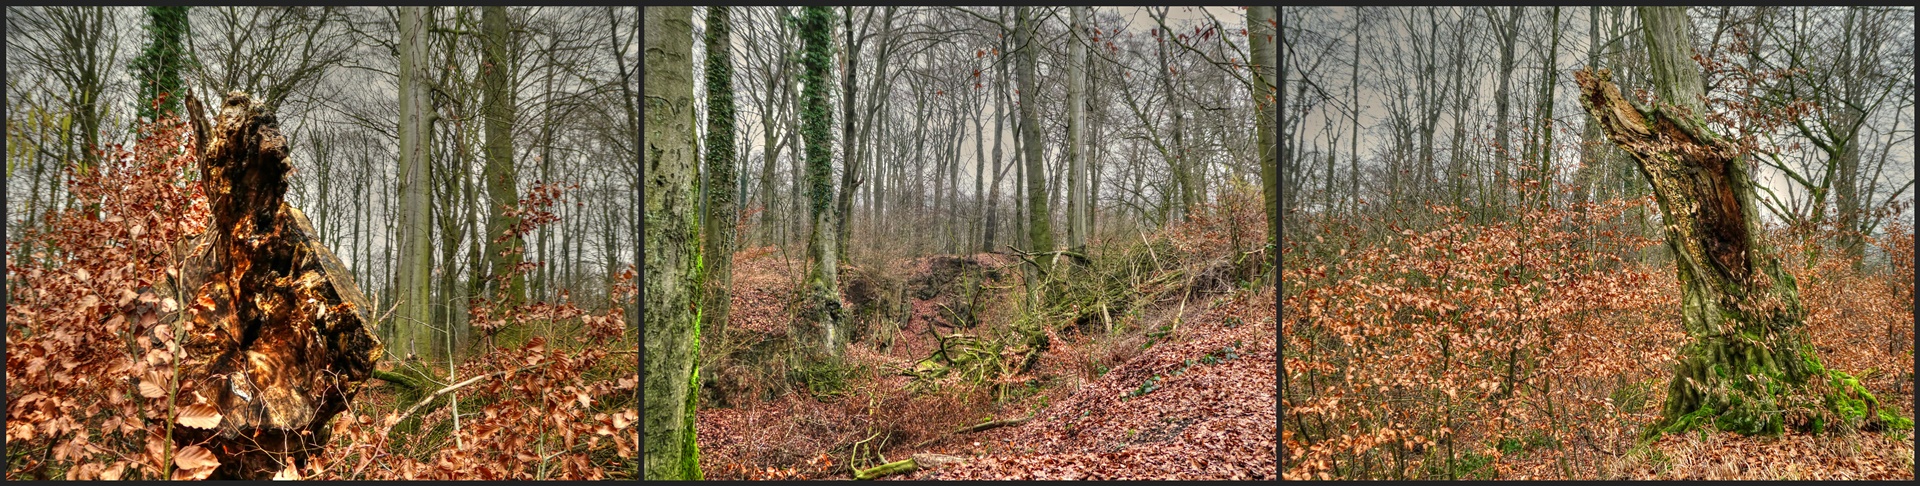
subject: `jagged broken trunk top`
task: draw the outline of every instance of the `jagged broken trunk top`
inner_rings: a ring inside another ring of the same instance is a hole
[[[214,219],[207,232],[195,239],[172,287],[186,306],[176,321],[183,331],[178,406],[206,403],[218,408],[222,418],[213,429],[174,426],[176,446],[198,444],[215,453],[221,463],[211,477],[264,479],[304,461],[324,446],[330,434],[329,421],[345,409],[384,351],[371,330],[372,309],[341,263],[318,239],[304,214],[284,202],[290,165],[287,144],[274,116],[257,101],[238,91],[228,94],[214,127],[207,128],[197,100],[188,99],[197,137],[202,179]]]
[[[1753,434],[1779,433],[1789,426],[1798,429],[1848,428],[1873,424],[1876,399],[1843,374],[1826,371],[1806,336],[1805,317],[1792,276],[1782,270],[1761,239],[1747,152],[1710,130],[1698,114],[1662,100],[1651,108],[1624,97],[1605,69],[1576,71],[1583,106],[1615,144],[1633,156],[1652,187],[1665,224],[1666,239],[1683,288],[1682,322],[1691,342],[1684,345],[1657,431],[1677,431],[1708,424],[1730,431]]]

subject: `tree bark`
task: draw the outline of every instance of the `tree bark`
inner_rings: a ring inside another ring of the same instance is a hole
[[[396,298],[401,307],[394,325],[396,340],[392,343],[393,351],[401,356],[438,356],[432,330],[426,326],[431,320],[429,277],[431,272],[429,186],[432,110],[425,81],[426,59],[426,13],[423,7],[400,7],[399,12],[401,39],[399,92],[401,101],[399,116],[400,177],[399,186],[401,209],[398,232],[401,238]]]
[[[1008,116],[1006,102],[1006,62],[995,62],[994,73],[995,90],[993,94],[995,107],[993,155],[994,175],[993,182],[988,191],[982,247],[982,251],[994,251],[999,229],[998,205],[1002,180],[1005,173],[1002,168],[1003,159],[1002,138],[1005,122]],[[1006,55],[1006,39],[1001,35],[996,53],[996,58]],[[995,9],[999,18],[1004,18],[1004,10]]]
[[[226,99],[219,119],[200,149],[202,175],[214,220],[208,231],[189,246],[197,249],[184,260],[179,278],[159,287],[163,295],[172,295],[186,306],[178,322],[184,332],[181,378],[183,389],[176,407],[189,407],[197,396],[220,411],[220,424],[208,430],[175,425],[173,437],[177,445],[201,444],[221,460],[215,479],[265,479],[325,447],[332,429],[327,423],[348,405],[385,351],[370,330],[372,307],[338,259],[324,246],[305,215],[283,201],[290,170],[287,144],[272,113],[245,93],[234,92]],[[187,101],[195,124],[205,124],[196,100]]]
[[[693,268],[692,245],[695,230],[692,220],[697,209],[693,194],[695,160],[691,7],[649,7],[644,13],[645,60],[644,111],[646,131],[643,169],[646,175],[644,197],[646,221],[642,283],[645,302],[644,350],[643,467],[646,480],[700,479],[694,424],[699,324],[692,312],[697,287],[692,285]]]
[[[517,188],[517,173],[513,159],[512,128],[514,121],[514,92],[509,71],[511,60],[508,50],[510,32],[504,6],[482,7],[482,27],[484,54],[481,76],[485,93],[484,102],[486,141],[485,183],[487,196],[486,256],[491,268],[488,275],[493,278],[508,278],[496,299],[507,305],[517,304],[525,298],[525,275],[514,271],[522,259],[523,241],[517,234],[502,240],[518,218],[510,217],[504,213],[519,203]]]
[[[1180,106],[1173,82],[1174,68],[1168,56],[1167,38],[1156,39],[1156,43],[1160,72],[1157,78],[1164,95],[1164,102],[1172,117],[1171,137],[1173,141],[1171,155],[1168,160],[1178,194],[1180,212],[1183,220],[1188,220],[1199,201],[1194,189],[1196,184],[1192,176],[1185,136],[1185,115]],[[1160,35],[1171,37],[1174,33],[1162,31]],[[1158,14],[1164,24],[1165,11]],[[1050,249],[1036,247],[1036,251]]]
[[[1275,76],[1276,55],[1272,38],[1277,28],[1274,7],[1268,6],[1250,7],[1248,11],[1250,63],[1253,67],[1254,79],[1252,95],[1255,108],[1255,130],[1263,184],[1263,199],[1268,221],[1268,251],[1277,258],[1279,235],[1278,193],[1276,137],[1276,96],[1277,82]],[[1332,166],[1329,162],[1327,175],[1328,192],[1332,192]],[[1332,206],[1330,202],[1327,209],[1330,214]],[[1329,161],[1333,159],[1329,150]],[[1351,135],[1358,138],[1357,132]]]
[[[1508,168],[1511,148],[1509,137],[1511,82],[1512,72],[1515,68],[1514,50],[1518,32],[1518,21],[1522,12],[1521,7],[1510,7],[1510,15],[1504,20],[1499,20],[1492,6],[1487,8],[1489,22],[1500,22],[1505,24],[1497,30],[1501,40],[1498,67],[1500,81],[1495,92],[1496,119],[1494,127],[1495,133],[1495,151],[1493,159],[1495,173],[1492,202],[1497,208],[1506,204],[1506,189],[1509,182]]]
[[[706,26],[706,53],[707,120],[705,169],[706,185],[705,249],[704,300],[701,307],[703,326],[710,336],[720,336],[727,323],[730,304],[731,266],[738,215],[735,205],[735,110],[733,98],[729,6],[709,6]]]
[[[1649,432],[1675,432],[1710,423],[1721,429],[1749,434],[1777,434],[1787,426],[1818,431],[1827,427],[1849,428],[1877,422],[1877,401],[1849,375],[1824,369],[1805,335],[1804,315],[1792,276],[1783,271],[1762,238],[1747,154],[1706,127],[1701,106],[1704,84],[1693,54],[1689,21],[1681,7],[1641,7],[1640,12],[1659,105],[1645,109],[1620,94],[1606,70],[1583,69],[1575,74],[1586,110],[1616,144],[1631,154],[1652,186],[1666,223],[1666,238],[1683,291],[1681,320],[1692,341],[1683,346],[1660,421]]]
[[[834,197],[832,237],[835,241],[832,245],[837,260],[845,261],[848,242],[848,221],[851,216],[851,200],[855,188],[859,183],[859,161],[854,158],[857,140],[855,129],[855,107],[858,91],[857,77],[860,49],[864,41],[856,38],[853,26],[851,6],[843,6],[843,34],[845,38],[843,56],[843,72],[841,102],[843,122],[841,155],[843,159],[839,188]]]
[[[1549,46],[1542,59],[1542,82],[1538,90],[1536,114],[1536,126],[1531,130],[1534,136],[1539,137],[1539,142],[1533,143],[1531,172],[1540,185],[1537,191],[1537,197],[1544,202],[1551,202],[1555,172],[1552,168],[1553,152],[1553,133],[1554,99],[1557,88],[1557,63],[1560,32],[1560,7],[1554,6],[1548,18],[1551,22]]]
[[[1067,148],[1067,189],[1068,249],[1084,253],[1087,234],[1087,212],[1085,173],[1086,102],[1085,98],[1088,56],[1086,50],[1088,41],[1085,37],[1088,6],[1071,6],[1070,35],[1067,46],[1069,53],[1067,80],[1068,141]]]
[[[807,253],[811,266],[805,283],[806,309],[794,325],[803,327],[797,332],[808,360],[835,359],[841,356],[845,343],[841,322],[842,312],[837,283],[837,256],[835,230],[834,189],[832,182],[832,117],[826,97],[829,80],[832,11],[825,7],[806,7],[801,17],[802,57],[804,89],[802,99],[802,130],[805,141],[806,177],[809,203],[808,214],[812,222]]]
[[[1046,197],[1046,185],[1042,157],[1042,144],[1044,140],[1040,131],[1037,114],[1038,92],[1034,72],[1039,46],[1033,44],[1035,27],[1030,7],[1016,7],[1017,26],[1015,36],[1020,52],[1016,73],[1019,85],[1019,106],[1024,142],[1027,200],[1027,220],[1030,243],[1029,251],[1052,251],[1054,247],[1049,208]],[[1038,262],[1042,272],[1049,270],[1046,262]]]

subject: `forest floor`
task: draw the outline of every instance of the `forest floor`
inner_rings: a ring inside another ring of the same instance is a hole
[[[940,347],[933,334],[967,333],[988,337],[1015,320],[1023,291],[1018,258],[994,253],[896,258],[878,270],[843,269],[842,285],[852,319],[864,308],[901,309],[860,327],[846,357],[853,370],[842,392],[816,393],[766,377],[774,365],[749,366],[737,357],[753,354],[752,343],[781,342],[787,332],[788,299],[803,270],[771,247],[741,251],[735,259],[731,327],[713,352],[721,355],[712,388],[703,393],[697,420],[701,464],[707,479],[851,479],[851,467],[866,468],[924,453],[957,456],[961,461],[884,479],[1091,479],[1166,478],[1271,479],[1276,477],[1276,306],[1272,287],[1170,291],[1139,306],[1137,315],[1111,317],[1112,333],[1100,322],[1047,329],[1050,343],[1028,370],[971,382],[951,377],[929,383],[901,373]],[[959,431],[995,419],[1023,423],[971,432]],[[953,325],[959,315],[976,315],[974,324]]]
[[[1688,339],[1680,323],[1680,285],[1671,261],[1656,253],[1663,241],[1636,231],[1628,209],[1648,205],[1640,201],[1608,201],[1585,214],[1561,208],[1529,210],[1515,223],[1479,224],[1446,207],[1408,220],[1316,222],[1283,249],[1285,368],[1283,411],[1284,479],[1913,479],[1915,431],[1887,417],[1866,430],[1750,437],[1709,428],[1642,441],[1639,434],[1660,418],[1679,349]],[[1890,262],[1856,265],[1822,243],[1832,238],[1771,231],[1765,237],[1795,281],[1805,313],[1804,330],[1824,367],[1855,377],[1884,407],[1879,416],[1914,417],[1912,262],[1912,230],[1897,228],[1871,240],[1874,250],[1897,256]],[[1373,232],[1379,225],[1399,234]]]

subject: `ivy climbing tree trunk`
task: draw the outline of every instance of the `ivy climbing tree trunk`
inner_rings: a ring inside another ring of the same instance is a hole
[[[1816,431],[1836,426],[1848,429],[1881,423],[1875,399],[1849,375],[1824,369],[1806,336],[1803,312],[1793,280],[1762,241],[1748,153],[1736,142],[1713,132],[1703,120],[1705,86],[1691,46],[1690,21],[1681,7],[1640,7],[1657,106],[1645,107],[1623,96],[1606,69],[1575,72],[1584,108],[1618,146],[1630,153],[1653,188],[1666,224],[1666,238],[1683,288],[1682,321],[1691,341],[1683,346],[1660,421],[1649,432],[1675,432],[1706,424],[1745,434],[1777,434],[1787,426]]]
[[[706,74],[708,121],[706,140],[705,174],[707,178],[704,258],[705,264],[705,291],[702,309],[702,320],[710,336],[719,336],[727,321],[730,302],[731,263],[738,217],[735,207],[735,108],[733,98],[729,6],[711,6],[708,11],[706,38]]]
[[[828,107],[827,96],[831,41],[830,36],[833,14],[828,7],[806,7],[800,19],[800,34],[802,38],[802,80],[804,84],[801,103],[808,209],[812,224],[808,239],[808,259],[812,264],[805,281],[806,309],[794,325],[802,327],[795,334],[808,354],[809,361],[825,357],[838,358],[846,341],[840,326],[842,312],[837,283],[837,256],[833,205],[834,189],[832,182],[832,115]]]
[[[693,379],[697,376],[698,321],[693,313],[694,299],[692,241],[695,229],[691,220],[697,208],[693,193],[695,162],[691,7],[651,7],[644,10],[644,88],[645,145],[643,156],[645,226],[642,276],[644,305],[643,404],[643,473],[646,480],[701,479],[695,443]]]
[[[131,63],[137,82],[140,97],[136,101],[136,112],[141,119],[156,120],[168,113],[178,113],[182,98],[186,93],[182,88],[181,70],[186,67],[185,45],[184,38],[188,33],[187,6],[150,6],[145,8],[150,21],[146,27],[149,37],[149,42],[139,57]],[[164,95],[164,99],[156,106],[154,102]]]

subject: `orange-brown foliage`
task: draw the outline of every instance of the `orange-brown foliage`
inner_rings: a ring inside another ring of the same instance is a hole
[[[182,411],[169,409],[167,396],[178,388],[172,366],[180,357],[173,330],[159,316],[179,304],[147,290],[176,270],[180,255],[174,244],[205,230],[209,211],[199,183],[186,178],[197,171],[188,128],[172,119],[147,127],[135,147],[114,147],[95,168],[68,172],[71,206],[47,214],[44,221],[8,245],[7,261],[12,297],[7,306],[7,478],[143,479],[205,477],[212,454],[198,446],[171,447],[166,425]],[[467,405],[454,440],[430,443],[411,438],[422,460],[395,453],[385,434],[399,419],[364,395],[336,423],[332,446],[305,469],[288,473],[323,479],[506,478],[592,479],[624,476],[637,448],[637,384],[629,339],[623,340],[624,305],[634,294],[632,267],[616,276],[608,310],[593,314],[568,301],[505,307],[482,300],[474,304],[475,327],[484,329],[541,322],[566,322],[574,329],[553,341],[536,340],[514,349],[491,348],[457,367],[459,378],[490,376],[458,392]],[[515,209],[522,222],[516,232],[555,220],[544,208],[559,199],[558,189],[540,185]],[[451,418],[444,406],[425,413],[427,423],[436,424]]]
[[[1635,434],[1658,415],[1677,350],[1686,337],[1679,325],[1679,289],[1670,261],[1645,263],[1632,256],[1661,243],[1616,224],[1627,209],[1651,207],[1650,199],[1608,201],[1574,210],[1529,208],[1519,213],[1516,222],[1472,223],[1466,214],[1448,207],[1429,208],[1441,220],[1425,233],[1403,228],[1377,244],[1361,245],[1357,223],[1324,223],[1310,241],[1301,236],[1283,247],[1283,477],[1291,479],[1370,478],[1603,478],[1632,446]],[[1911,298],[1912,264],[1875,274],[1856,273],[1847,262],[1831,255],[1809,266],[1782,259],[1798,281],[1813,340],[1830,368],[1858,374],[1868,369],[1884,370],[1863,380],[1878,393],[1890,392],[1901,377],[1883,371],[1910,369]],[[1908,247],[1890,252],[1911,255],[1911,231],[1898,231],[1880,244]],[[1776,237],[1780,255],[1798,255],[1801,248]],[[1910,395],[1886,398],[1910,408]]]
[[[132,150],[116,145],[91,169],[66,168],[72,205],[45,214],[45,219],[9,245],[7,261],[12,295],[7,307],[7,441],[10,454],[7,479],[59,476],[71,479],[166,478],[175,462],[165,435],[170,412],[167,399],[178,351],[172,331],[156,316],[161,308],[177,308],[178,304],[148,291],[183,257],[172,243],[204,231],[209,211],[199,183],[184,180],[182,174],[197,170],[185,126],[171,121],[151,126]]]

